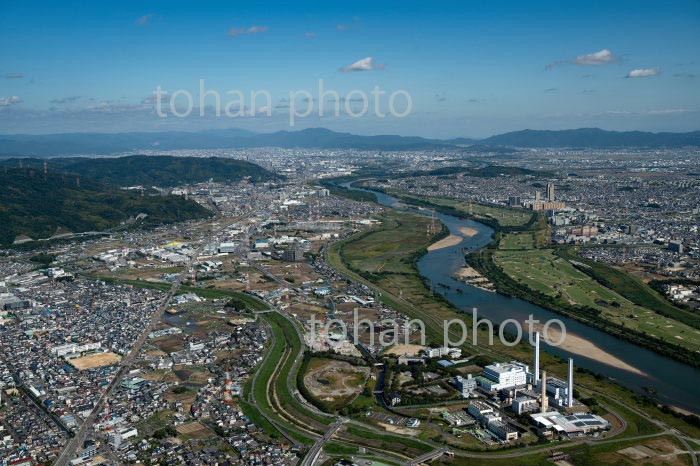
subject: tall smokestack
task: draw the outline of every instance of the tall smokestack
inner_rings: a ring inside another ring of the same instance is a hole
[[[536,384],[539,379],[540,364],[539,363],[540,341],[540,336],[539,332],[536,332],[535,337],[534,360],[534,384]]]
[[[573,358],[569,358],[568,375],[568,389],[567,396],[568,394],[567,405],[571,409],[573,406]]]
[[[541,386],[541,403],[542,413],[548,412],[548,399],[546,389],[547,378],[546,371],[544,370],[542,371]]]

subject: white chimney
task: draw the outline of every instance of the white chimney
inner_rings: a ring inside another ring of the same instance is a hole
[[[569,358],[568,383],[568,391],[567,396],[568,394],[567,406],[572,409],[573,405],[573,358]]]
[[[542,370],[541,387],[541,405],[542,413],[548,412],[548,399],[546,387],[547,379],[546,371]]]
[[[534,360],[534,381],[533,385],[535,385],[539,379],[539,370],[540,372],[539,356],[540,336],[539,332],[536,332],[535,337]]]

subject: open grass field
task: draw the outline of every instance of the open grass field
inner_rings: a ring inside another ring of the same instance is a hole
[[[412,213],[391,211],[382,218],[382,225],[375,229],[334,245],[328,259],[333,266],[342,270],[347,267],[361,279],[364,278],[390,292],[392,296],[384,293],[381,298],[386,304],[393,308],[411,315],[411,306],[420,309],[427,324],[431,321],[441,323],[436,326],[427,325],[427,337],[437,343],[442,343],[441,327],[443,319],[452,319],[455,315],[454,310],[445,303],[436,300],[425,286],[414,265],[413,258],[429,245],[430,241],[426,234],[430,219],[424,216]],[[404,300],[403,296],[410,297],[410,302]]]
[[[363,272],[378,273],[412,273],[412,264],[410,258],[415,252],[430,245],[431,239],[427,234],[431,220],[425,216],[401,212],[391,212],[382,218],[382,225],[380,229],[371,232],[361,241],[351,243],[343,250],[344,258],[352,267]],[[424,235],[416,235],[415,231],[423,231]]]
[[[296,356],[299,352],[301,343],[292,323],[280,314],[270,313],[263,317],[269,324],[275,336],[275,344],[268,350],[270,354],[264,365],[257,369],[258,373],[256,383],[252,384],[252,379],[246,387],[245,393],[253,392],[257,403],[256,408],[276,420],[289,435],[304,445],[313,443],[312,439],[305,433],[299,432],[298,426],[304,426],[304,429],[314,432],[324,432],[327,426],[332,422],[332,418],[319,415],[297,401],[291,393],[288,380],[296,381],[296,374],[290,374],[293,368]],[[258,417],[252,405],[248,405],[247,411],[250,416]],[[266,421],[263,425],[271,430],[276,428]]]
[[[176,427],[176,429],[182,440],[197,439],[203,439],[213,436],[212,432],[205,426],[198,422],[192,422],[187,424],[183,424]]]
[[[564,445],[553,445],[551,449],[546,452],[512,458],[499,458],[495,457],[483,458],[467,458],[457,457],[448,461],[430,463],[439,466],[446,465],[457,466],[532,466],[555,465],[563,466],[567,464],[578,466],[598,466],[605,465],[628,466],[689,466],[693,464],[689,454],[685,453],[684,448],[676,439],[670,436],[659,436],[657,437],[604,444],[568,446]],[[566,462],[555,463],[547,459],[552,451],[561,451],[571,456]]]
[[[569,261],[555,255],[552,249],[533,249],[529,250],[501,250],[494,253],[494,261],[505,273],[518,282],[555,300],[560,300],[571,305],[586,306],[600,311],[602,318],[674,343],[693,351],[700,351],[700,331],[682,323],[665,317],[651,310],[638,306],[616,292],[604,286],[578,269]]]
[[[329,262],[338,270],[345,270],[345,263],[356,278],[365,279],[385,290],[381,298],[389,307],[421,319],[425,322],[427,343],[443,344],[443,322],[456,318],[465,320],[467,328],[471,328],[471,316],[458,312],[446,302],[442,301],[437,293],[432,294],[421,278],[412,261],[407,261],[405,257],[415,255],[425,244],[423,227],[429,218],[412,218],[420,215],[403,212],[399,213],[389,211],[386,219],[379,228],[334,245],[328,257]],[[529,358],[529,348],[518,346],[507,350],[511,357],[523,359]],[[466,355],[483,351],[483,349],[468,345],[463,348]],[[478,335],[481,342],[488,339],[485,330]],[[400,224],[391,220],[395,215],[400,215],[402,220]],[[377,264],[385,264],[381,272],[377,273]],[[400,248],[405,256],[396,253],[396,248]]]
[[[513,250],[534,249],[537,245],[536,232],[531,232],[523,232],[511,233],[504,235],[499,243],[498,248],[506,250]]]

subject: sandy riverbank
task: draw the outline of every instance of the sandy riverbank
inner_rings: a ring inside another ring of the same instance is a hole
[[[455,279],[485,291],[495,292],[495,287],[489,280],[473,268],[469,266],[464,266],[451,277]]]
[[[481,274],[473,268],[469,266],[464,266],[455,273],[453,277],[459,280],[474,278],[484,278]]]
[[[576,335],[570,333],[566,333],[564,342],[557,346],[571,353],[589,358],[610,366],[640,375],[647,375],[647,374],[628,364],[589,341]],[[548,339],[556,344],[561,338],[561,332],[558,327],[550,326],[548,329]],[[533,329],[542,332],[542,325],[533,325]],[[526,328],[525,324],[523,323],[524,328]]]
[[[469,227],[459,227],[458,229],[463,236],[468,238],[472,237],[479,233],[476,229]]]
[[[459,236],[453,235],[449,235],[441,240],[428,246],[428,251],[432,251],[442,249],[448,247],[454,246],[462,242],[463,238]]]

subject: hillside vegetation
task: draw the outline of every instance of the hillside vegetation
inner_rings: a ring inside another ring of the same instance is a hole
[[[138,192],[127,191],[78,176],[50,171],[45,176],[43,171],[33,169],[5,168],[0,171],[0,244],[9,245],[21,234],[34,239],[47,238],[59,233],[71,232],[100,231],[115,227],[143,213],[147,216],[138,221],[140,225],[154,225],[207,217],[212,214],[198,203],[176,196],[142,195]]]
[[[257,165],[245,161],[218,157],[186,157],[133,155],[121,157],[105,158],[73,157],[48,159],[47,163],[50,171],[56,170],[76,174],[99,182],[121,186],[132,186],[137,185],[167,187],[191,183],[203,182],[211,179],[218,182],[235,181],[246,179],[255,182],[277,179],[276,175]],[[24,168],[34,168],[43,170],[44,159],[8,159],[0,162],[0,166],[17,167],[21,164]]]

